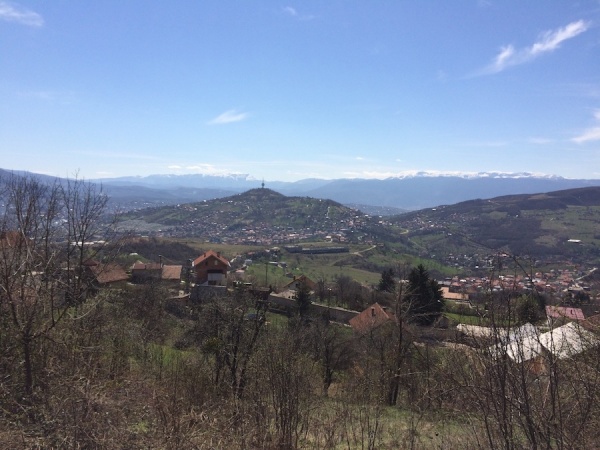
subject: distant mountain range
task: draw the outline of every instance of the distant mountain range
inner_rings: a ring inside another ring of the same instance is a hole
[[[345,205],[351,205],[371,214],[384,215],[396,214],[406,211],[458,203],[467,200],[492,198],[507,195],[529,194],[600,185],[600,180],[568,179],[556,176],[539,176],[528,173],[501,173],[495,172],[464,175],[441,175],[422,172],[415,175],[382,179],[338,179],[334,180],[306,179],[293,182],[267,181],[264,186],[285,195],[330,199]],[[263,181],[244,174],[236,174],[219,176],[196,174],[192,175],[153,175],[142,177],[124,177],[89,181],[101,183],[109,196],[124,209],[138,209],[142,207],[191,202],[224,197],[262,186]],[[14,171],[13,173],[24,174],[28,172]]]
[[[527,173],[483,173],[462,176],[454,175],[434,175],[426,173],[420,173],[416,175],[383,179],[338,179],[334,180],[306,179],[294,182],[282,182],[278,181],[266,182],[265,186],[285,195],[296,196],[305,196],[333,200],[343,204],[396,208],[392,213],[402,212],[397,210],[414,210],[446,204],[452,204],[467,200],[491,198],[500,196],[554,191],[581,187],[600,186],[600,180],[569,179],[553,176],[538,176]],[[246,175],[215,176],[209,175],[153,175],[145,177],[127,177],[99,180],[106,186],[142,187],[170,192],[176,195],[184,195],[186,190],[193,189],[212,190],[211,194],[218,196],[225,196],[246,191],[261,186],[262,181]],[[196,191],[196,195],[207,194],[208,191]]]

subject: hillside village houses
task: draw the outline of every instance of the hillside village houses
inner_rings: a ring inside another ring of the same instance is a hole
[[[382,306],[376,302],[354,317],[349,320],[349,324],[355,332],[364,335],[388,322],[397,320],[394,314],[386,307]]]
[[[220,252],[214,252],[213,250],[209,250],[198,257],[192,262],[192,269],[195,275],[195,281],[197,285],[209,285],[213,286],[218,285],[226,285],[227,279],[227,274],[231,267],[230,262],[222,256]]]
[[[480,292],[488,292],[491,288],[492,292],[509,291],[523,292],[533,290],[537,292],[559,300],[577,296],[585,297],[591,293],[590,284],[585,280],[586,273],[582,274],[574,269],[564,269],[545,272],[535,272],[532,277],[524,275],[499,275],[492,278],[471,276],[463,278],[456,276],[439,281],[444,293],[444,298],[457,301],[468,301],[469,297]],[[586,274],[593,274],[593,270]]]
[[[157,263],[144,263],[140,261],[136,261],[131,268],[131,281],[135,283],[143,283],[153,281],[162,281],[176,283],[178,284],[181,280],[183,265],[166,265],[161,262]]]
[[[189,260],[187,265],[171,265],[162,263],[162,256],[159,255],[160,262],[148,262],[136,261],[131,267],[131,281],[135,283],[143,283],[151,281],[156,281],[169,282],[177,285],[183,281],[187,282],[191,282],[197,285],[218,286],[226,286],[228,273],[231,269],[231,264],[220,252],[216,252],[212,250],[207,250],[193,260]]]
[[[526,363],[537,372],[543,372],[544,353],[556,353],[557,358],[566,358],[600,344],[600,340],[584,329],[599,321],[593,317],[587,321],[581,308],[548,305],[545,310],[548,320],[547,331],[529,324],[505,330],[508,356],[516,363]],[[567,292],[571,289],[577,292],[586,291],[586,285],[582,277],[570,271],[560,270],[546,273],[536,272],[533,277],[509,275],[499,276],[493,279],[473,277],[460,278],[454,277],[441,281],[444,297],[459,303],[469,303],[469,295],[490,288],[494,290],[524,290],[535,289],[539,291]],[[395,319],[394,315],[387,307],[374,303],[361,312],[315,304],[312,307],[322,315],[326,311],[331,319],[348,324],[357,334],[363,334]],[[220,253],[209,249],[193,260],[189,266],[191,279],[199,289],[203,286],[225,289],[232,263]],[[160,263],[136,261],[131,268],[131,281],[141,283],[151,281],[170,282],[180,285],[184,271],[182,265],[165,265],[161,259]],[[91,260],[85,263],[89,273],[95,277],[99,288],[128,280],[125,271],[114,264],[103,265]],[[317,284],[303,274],[292,279],[278,294],[269,292],[269,301],[280,308],[294,308],[294,295],[300,283],[305,284],[313,292]],[[455,330],[466,336],[489,338],[494,331],[490,328],[459,324]]]

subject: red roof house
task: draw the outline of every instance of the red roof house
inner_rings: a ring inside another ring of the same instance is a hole
[[[350,326],[356,331],[362,334],[365,334],[391,321],[395,321],[395,315],[385,307],[383,307],[378,303],[374,303],[349,321]]]
[[[89,270],[93,275],[97,283],[102,286],[108,285],[125,281],[129,279],[127,272],[119,265],[114,263],[110,263],[108,264],[101,264],[89,265]]]
[[[193,261],[192,266],[195,273],[196,283],[203,285],[222,285],[226,284],[227,274],[231,266],[228,260],[221,255],[220,252],[214,252],[213,250],[209,250],[201,255]]]
[[[162,274],[161,279],[164,281],[171,281],[177,283],[181,282],[181,277],[183,265],[162,265]]]
[[[559,306],[547,305],[545,309],[548,320],[549,325],[553,326],[552,325],[556,322],[564,323],[570,321],[581,321],[585,319],[583,312],[580,308],[566,307]]]
[[[297,277],[294,276],[293,280],[289,283],[283,287],[283,290],[298,290],[299,284],[303,283],[307,286],[309,290],[313,291],[317,288],[317,284],[305,275],[301,275]]]
[[[162,276],[162,264],[158,263],[144,263],[140,261],[136,261],[133,265],[131,270],[133,282],[144,282],[152,280],[160,280]]]

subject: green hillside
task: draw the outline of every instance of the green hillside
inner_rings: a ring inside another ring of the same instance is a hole
[[[595,264],[600,262],[600,187],[590,187],[542,194],[507,196],[484,200],[475,200],[389,217],[374,217],[332,201],[305,197],[288,197],[267,189],[256,189],[234,196],[197,203],[146,209],[124,215],[121,227],[169,238],[192,239],[205,243],[203,247],[219,245],[261,247],[296,245],[340,245],[348,247],[348,254],[331,256],[281,255],[295,262],[295,266],[310,274],[324,273],[331,276],[342,269],[356,271],[355,277],[368,282],[384,268],[403,262],[423,261],[442,275],[457,269],[484,268],[491,255],[502,252],[550,263],[568,261]],[[359,253],[374,246],[368,253]]]
[[[396,226],[405,228],[410,241],[424,252],[444,257],[450,254],[506,251],[516,255],[545,259],[567,258],[590,263],[600,259],[600,187],[592,187],[539,194],[500,197],[487,200],[476,200],[414,212],[395,217],[390,220]]]

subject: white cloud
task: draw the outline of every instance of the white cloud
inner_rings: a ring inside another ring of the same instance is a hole
[[[536,42],[530,46],[517,50],[511,45],[502,47],[498,55],[494,58],[493,62],[478,73],[478,75],[493,74],[500,72],[510,67],[528,62],[545,53],[552,52],[560,47],[561,43],[578,35],[586,31],[590,26],[589,22],[581,20],[570,23],[564,27],[544,32]]]
[[[44,23],[43,17],[39,14],[33,11],[24,8],[16,4],[3,1],[0,1],[0,20],[19,23],[23,25],[35,27],[41,27]]]
[[[573,142],[581,144],[592,141],[600,141],[600,110],[594,111],[594,117],[598,123],[596,126],[584,130],[582,134],[571,139]]]
[[[235,109],[231,109],[210,120],[207,124],[212,125],[219,125],[233,123],[243,121],[249,117],[248,113],[240,112]]]
[[[291,6],[287,6],[283,8],[282,7],[283,13],[287,15],[303,21],[307,20],[311,20],[315,18],[313,15],[309,15],[301,14],[293,7]]]
[[[576,22],[573,22],[562,28],[560,28],[554,31],[547,31],[542,35],[540,40],[532,45],[528,52],[530,54],[534,57],[541,53],[555,51],[563,41],[570,39],[586,31],[590,24],[582,20]]]
[[[287,14],[294,17],[298,16],[296,9],[290,6],[287,6],[283,8],[283,11]]]

